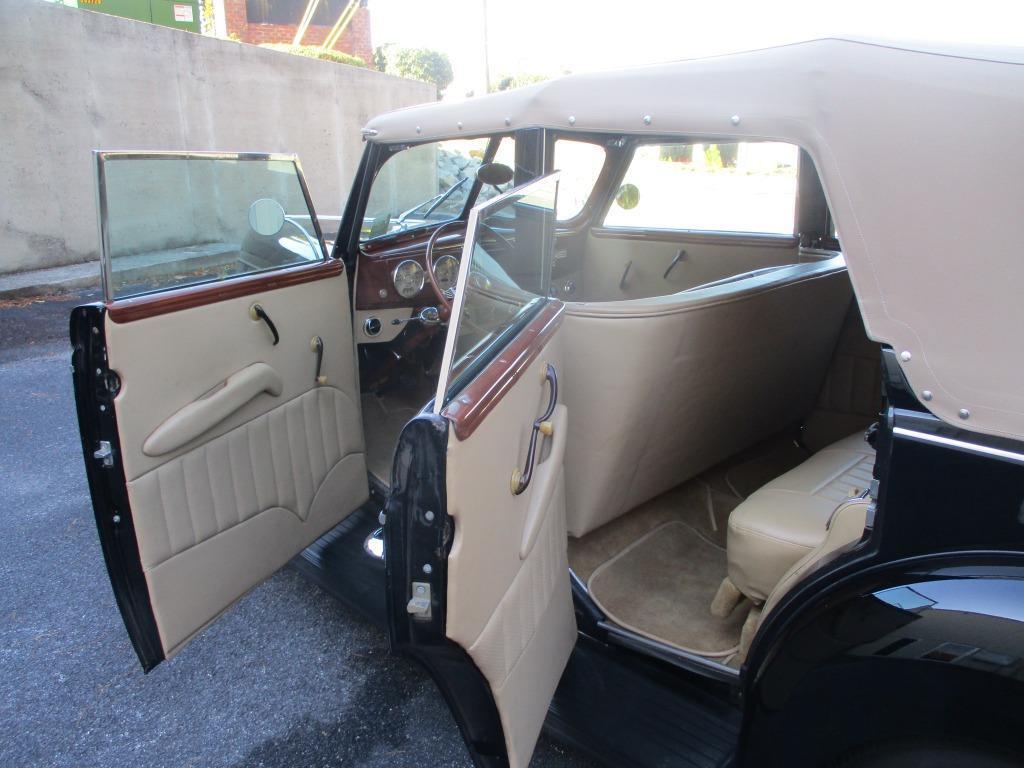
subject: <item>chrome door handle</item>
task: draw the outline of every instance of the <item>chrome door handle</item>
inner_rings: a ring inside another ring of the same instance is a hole
[[[511,481],[511,492],[515,495],[520,495],[525,491],[531,481],[536,455],[539,433],[548,436],[553,435],[553,425],[550,420],[557,404],[558,386],[555,368],[550,364],[546,364],[545,373],[545,382],[550,386],[550,396],[548,406],[544,414],[534,421],[529,444],[525,470],[521,471],[517,468],[513,471]]]

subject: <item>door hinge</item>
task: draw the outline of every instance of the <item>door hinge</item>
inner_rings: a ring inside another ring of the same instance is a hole
[[[94,459],[98,460],[103,468],[110,468],[114,465],[112,445],[109,441],[103,440],[99,442],[99,448],[93,454]]]

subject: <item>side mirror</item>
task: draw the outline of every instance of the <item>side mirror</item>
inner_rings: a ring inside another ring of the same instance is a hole
[[[616,193],[615,200],[616,204],[625,210],[630,210],[636,207],[639,202],[639,190],[637,186],[630,183],[626,183],[621,186]]]
[[[251,204],[248,212],[249,224],[253,231],[262,236],[271,237],[279,233],[285,224],[285,210],[278,201],[270,198],[263,198],[255,201]]]
[[[499,163],[484,163],[478,167],[476,171],[476,179],[485,184],[497,187],[510,182],[514,176],[514,172],[509,166]]]

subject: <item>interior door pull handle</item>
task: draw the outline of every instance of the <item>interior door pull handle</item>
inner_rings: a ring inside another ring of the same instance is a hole
[[[663,275],[663,279],[668,279],[669,275],[677,265],[681,261],[685,258],[687,252],[683,249],[679,249],[673,259],[668,266]]]
[[[323,361],[324,345],[321,336],[315,336],[311,341],[311,349],[316,356],[314,382],[319,385],[326,384],[327,380],[325,376],[321,374]]]
[[[619,282],[619,289],[624,291],[626,288],[628,283],[628,279],[633,263],[631,259],[626,265],[622,275]]]
[[[261,305],[257,303],[251,306],[249,312],[250,316],[254,321],[261,320],[266,323],[273,336],[273,345],[278,345],[280,338],[277,328],[267,313]]]
[[[522,494],[530,484],[534,467],[539,433],[548,436],[553,435],[553,425],[550,420],[557,404],[558,386],[556,373],[554,367],[550,364],[546,364],[545,373],[545,380],[550,388],[550,397],[547,409],[544,414],[534,421],[529,444],[526,462],[526,468],[522,471],[517,468],[513,471],[511,481],[511,490],[514,496]]]

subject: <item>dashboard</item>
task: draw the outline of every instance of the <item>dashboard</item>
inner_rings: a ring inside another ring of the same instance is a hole
[[[425,255],[428,232],[390,238],[385,246],[366,242],[360,254],[355,291],[356,309],[362,311],[420,307],[438,303],[427,277]],[[456,283],[463,244],[464,230],[454,226],[451,232],[439,238],[435,244],[431,268],[442,291]]]

